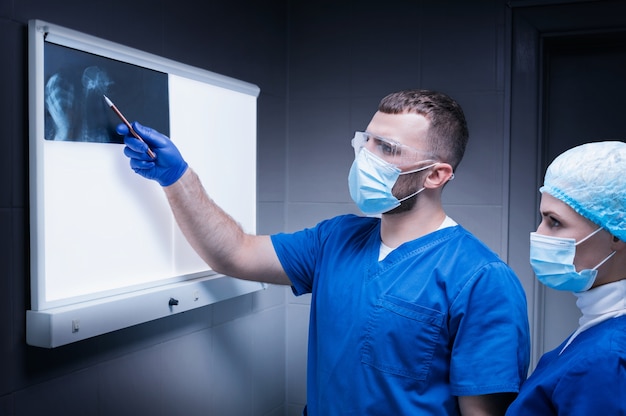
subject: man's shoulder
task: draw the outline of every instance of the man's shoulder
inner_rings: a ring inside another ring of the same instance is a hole
[[[461,225],[458,224],[452,227],[450,227],[439,231],[443,231],[447,230],[447,236],[451,244],[457,244],[466,250],[463,251],[471,251],[490,256],[500,257],[486,243]]]
[[[351,214],[343,214],[323,221],[318,224],[317,227],[329,229],[338,229],[343,230],[352,229],[356,230],[361,229],[370,229],[379,226],[380,222],[380,219],[375,217],[368,217]]]
[[[459,267],[464,268],[466,273],[475,273],[479,270],[486,274],[494,273],[499,274],[504,272],[514,274],[509,265],[491,248],[487,244],[472,233],[460,225],[456,225],[445,230],[440,234],[441,238],[440,245],[442,251],[442,255],[448,255],[454,259],[454,263]]]

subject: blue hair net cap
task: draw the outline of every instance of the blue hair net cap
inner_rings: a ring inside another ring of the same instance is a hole
[[[551,163],[546,172],[544,184],[540,189],[540,193],[546,192],[569,205],[579,214],[605,229],[622,241],[626,241],[626,143],[618,141],[604,141],[584,144],[573,148],[561,154]]]

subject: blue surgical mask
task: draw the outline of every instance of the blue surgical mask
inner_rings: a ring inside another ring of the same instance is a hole
[[[418,194],[425,189],[423,187],[414,193],[399,200],[392,193],[392,189],[400,175],[418,172],[429,168],[436,165],[436,163],[414,170],[403,172],[398,168],[373,154],[363,147],[358,153],[351,167],[349,175],[349,184],[350,194],[352,198],[362,212],[368,215],[380,214],[392,210],[401,204],[401,202]]]
[[[616,253],[613,252],[592,269],[585,269],[577,272],[573,263],[577,246],[599,232],[603,228],[599,228],[579,242],[572,238],[564,238],[542,235],[532,232],[530,236],[530,263],[538,280],[545,285],[556,290],[576,292],[582,292],[591,288],[597,276],[597,269]]]

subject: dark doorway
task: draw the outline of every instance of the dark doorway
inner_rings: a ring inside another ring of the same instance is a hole
[[[511,85],[511,137],[509,223],[509,263],[520,277],[527,293],[533,345],[533,368],[541,354],[554,348],[577,327],[580,314],[572,294],[547,289],[537,282],[528,263],[529,245],[529,232],[534,231],[538,225],[539,187],[542,183],[546,167],[557,155],[569,148],[589,141],[612,140],[626,140],[626,131],[622,122],[625,107],[622,102],[626,88],[626,1],[565,1],[553,0],[535,1],[510,1],[512,28]]]
[[[550,162],[561,153],[570,148],[587,142],[609,140],[626,140],[626,130],[623,123],[626,118],[626,107],[624,103],[626,96],[626,33],[611,33],[592,34],[547,38],[544,43],[542,83],[543,83],[543,130],[542,167],[544,172]],[[546,290],[544,304],[545,346],[549,348],[557,345],[577,328],[580,314],[575,304],[575,298],[571,293]]]

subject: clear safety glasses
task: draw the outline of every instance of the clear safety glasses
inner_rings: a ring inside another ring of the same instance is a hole
[[[400,169],[414,167],[416,163],[427,161],[436,161],[437,159],[434,155],[397,142],[393,140],[374,135],[367,132],[356,132],[354,137],[351,142],[356,155],[364,147],[372,153],[382,159],[394,165]]]

